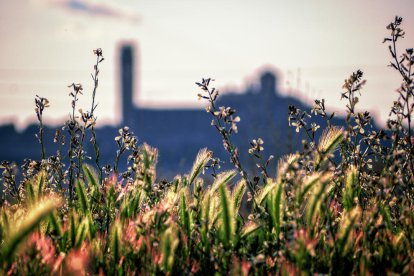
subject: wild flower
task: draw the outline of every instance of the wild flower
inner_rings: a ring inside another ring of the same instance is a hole
[[[39,124],[39,133],[35,136],[38,138],[39,142],[41,145],[42,152],[41,153],[41,158],[44,159],[45,157],[45,151],[43,139],[44,130],[43,123],[43,113],[44,109],[50,106],[49,101],[45,98],[36,95],[35,102],[36,107],[35,110]]]
[[[254,139],[250,142],[250,143],[252,147],[249,149],[249,153],[252,154],[255,152],[259,152],[258,153],[264,150],[263,146],[262,146],[264,143],[262,139],[260,138],[256,139],[258,140]]]
[[[38,255],[36,257],[37,261],[38,261],[42,264],[46,265],[50,267],[54,264],[56,257],[55,247],[51,238],[44,235],[36,232],[31,234],[27,242],[27,247],[29,247],[33,246]],[[32,260],[28,260],[26,261],[30,261]]]
[[[73,250],[65,257],[64,262],[64,274],[69,275],[87,275],[89,269],[90,263],[89,248],[87,244],[83,244],[81,248],[77,250]]]
[[[127,150],[136,150],[138,140],[136,136],[134,136],[134,133],[129,131],[129,127],[126,126],[120,129],[119,130],[119,136],[116,136],[115,139],[119,149],[117,150],[116,159],[115,157],[114,172],[118,174],[118,166],[119,160],[122,154]]]

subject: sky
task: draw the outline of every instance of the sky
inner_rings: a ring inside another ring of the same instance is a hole
[[[387,66],[390,60],[388,48],[382,41],[389,34],[385,27],[397,15],[402,16],[406,36],[399,46],[401,51],[414,45],[414,0],[387,1],[383,0],[360,1],[304,0],[282,1],[278,0],[212,0],[208,1],[182,0],[169,1],[117,0],[0,0],[0,112],[0,123],[14,123],[21,129],[35,120],[34,97],[38,95],[49,99],[51,106],[45,112],[46,123],[61,125],[68,118],[70,109],[69,83],[82,83],[85,89],[78,105],[86,110],[90,104],[93,85],[91,77],[95,60],[92,49],[102,48],[105,60],[100,66],[100,80],[97,95],[98,108],[97,112],[99,124],[118,124],[120,120],[120,109],[118,71],[119,46],[125,43],[133,43],[136,47],[137,70],[134,103],[137,107],[156,108],[183,108],[200,107],[204,104],[197,100],[198,89],[194,83],[204,77],[212,77],[220,90],[244,91],[246,87],[257,84],[258,75],[265,70],[274,70],[279,73],[279,88],[282,93],[296,95],[310,102],[313,98],[325,98],[331,111],[343,111],[346,103],[339,100],[343,82],[354,70],[361,69],[365,74],[367,84],[362,93],[359,109],[370,111],[381,123],[385,122],[393,100],[397,98],[396,90],[401,81],[397,73]]]

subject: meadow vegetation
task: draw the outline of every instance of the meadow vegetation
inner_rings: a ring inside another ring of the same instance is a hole
[[[260,137],[250,142],[249,152],[257,165],[257,173],[247,171],[239,159],[239,152],[232,140],[240,120],[233,108],[216,106],[218,91],[212,87],[213,79],[204,79],[196,84],[200,88],[199,98],[207,102],[206,111],[212,115],[212,127],[216,129],[235,169],[220,171],[220,162],[208,148],[200,150],[189,173],[167,181],[158,179],[156,172],[158,150],[145,143],[139,144],[138,139],[128,127],[121,127],[113,145],[117,147],[113,165],[100,164],[99,139],[95,133],[95,96],[98,87],[99,65],[104,60],[102,49],[95,50],[96,61],[92,75],[93,83],[92,104],[88,112],[78,108],[77,102],[83,91],[82,84],[70,84],[71,114],[63,128],[56,131],[55,141],[59,146],[54,155],[48,155],[43,142],[43,115],[49,104],[48,100],[38,96],[35,101],[39,127],[40,160],[26,160],[20,169],[12,162],[2,161],[2,194],[0,222],[0,273],[10,275],[79,274],[202,274],[211,273],[243,275],[276,273],[289,274],[304,272],[330,274],[382,274],[391,273],[414,274],[414,142],[412,131],[414,57],[412,48],[399,53],[397,43],[404,35],[401,18],[397,17],[387,28],[391,35],[383,40],[389,46],[391,57],[390,67],[401,76],[402,81],[385,130],[377,130],[372,127],[370,113],[358,111],[357,106],[365,81],[359,69],[344,81],[342,97],[346,106],[346,127],[331,125],[334,114],[328,114],[324,100],[315,100],[312,110],[300,110],[294,106],[288,107],[290,125],[307,136],[301,150],[281,158],[278,162],[276,175],[269,175],[268,170],[274,156],[263,156],[264,142]],[[323,130],[314,121],[315,116],[325,118],[327,127]],[[206,185],[203,173],[212,173],[212,184]],[[94,151],[89,158],[84,145],[91,142]],[[128,169],[120,171],[119,163],[126,159]]]

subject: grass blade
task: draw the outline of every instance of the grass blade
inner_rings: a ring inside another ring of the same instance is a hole
[[[61,203],[61,201],[55,198],[50,198],[39,203],[29,212],[27,216],[24,220],[16,230],[6,241],[2,249],[2,256],[4,260],[11,261],[18,246],[31,232],[35,230],[42,220],[51,214]]]
[[[73,212],[71,212],[69,216],[70,225],[69,226],[69,232],[71,244],[72,247],[74,247],[76,243],[76,232],[77,226],[75,222],[75,216]]]
[[[174,264],[175,256],[175,251],[179,243],[179,240],[173,228],[169,227],[163,234],[161,238],[161,243],[160,245],[161,249],[162,263],[162,268],[164,272],[171,273]]]
[[[88,214],[89,210],[89,203],[87,197],[87,193],[83,181],[79,180],[77,182],[76,188],[76,192],[80,205],[81,209],[83,214]]]
[[[38,199],[42,198],[43,194],[43,188],[46,176],[44,175],[47,174],[43,171],[41,171],[37,176],[38,180],[37,185],[38,192],[37,199]]]
[[[356,167],[352,166],[351,167],[348,171],[346,179],[344,195],[343,196],[343,205],[347,211],[350,211],[354,204],[354,198],[359,195],[359,190],[358,192],[359,185],[358,180],[358,176]]]
[[[243,180],[241,180],[232,191],[231,200],[233,203],[233,209],[235,213],[238,213],[238,211],[241,205],[243,197],[246,191],[246,182]]]
[[[298,205],[302,204],[304,198],[307,193],[312,189],[315,184],[317,184],[321,177],[321,174],[319,173],[315,173],[311,175],[310,175],[305,182],[303,191],[300,189],[298,193],[297,200],[296,198]]]
[[[268,201],[269,209],[275,230],[275,236],[278,237],[280,232],[281,226],[282,210],[283,212],[282,205],[282,200],[283,190],[283,186],[282,184],[278,184],[274,190],[272,192],[268,198]]]
[[[112,229],[111,242],[111,250],[115,264],[118,265],[120,260],[121,254],[121,226],[119,222],[117,222],[119,221],[115,222]]]
[[[36,202],[36,198],[34,190],[32,183],[28,182],[26,186],[26,190],[27,202],[29,207],[34,206]]]
[[[209,191],[207,191],[204,196],[201,208],[201,236],[203,244],[206,246],[206,251],[208,251],[207,248],[209,247],[208,234],[210,223],[210,216],[211,200],[211,196]]]
[[[180,219],[184,229],[184,230],[188,236],[191,232],[190,225],[190,221],[189,214],[187,208],[187,202],[186,198],[185,193],[184,191],[181,192],[180,201],[180,211],[179,209],[180,215]]]
[[[99,187],[97,179],[99,179],[98,178],[93,168],[90,166],[86,164],[85,163],[82,167],[84,173],[88,182],[90,188],[91,187]]]
[[[330,180],[330,176],[328,175],[323,175],[319,180],[319,181],[312,185],[313,187],[311,196],[307,206],[307,222],[311,229],[314,229],[313,225],[320,210],[320,204],[324,201],[326,197],[329,193],[331,186],[329,182]]]
[[[225,246],[229,246],[232,239],[232,233],[233,227],[232,223],[233,217],[231,204],[229,202],[229,198],[228,191],[225,185],[224,184],[219,187],[220,201],[220,208],[221,228],[222,240]]]
[[[346,253],[348,249],[352,248],[351,243],[352,243],[351,234],[352,230],[354,226],[361,216],[362,210],[361,212],[361,208],[358,206],[354,208],[349,212],[344,212],[339,231],[338,248],[338,253],[342,256]]]
[[[85,237],[87,225],[87,221],[85,220],[83,220],[79,226],[76,231],[76,239],[75,237],[76,242],[75,244],[75,248],[79,248],[82,244],[83,241]]]
[[[55,213],[52,212],[49,216],[49,220],[51,225],[52,225],[53,229],[58,237],[62,237],[62,228],[58,219],[55,214]]]

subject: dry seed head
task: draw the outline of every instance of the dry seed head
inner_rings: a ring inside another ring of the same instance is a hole
[[[342,141],[344,137],[344,132],[343,128],[338,127],[334,127],[327,129],[325,129],[319,141],[319,151],[324,154],[329,153],[335,150],[335,149]]]
[[[189,183],[192,183],[198,175],[202,172],[204,172],[204,169],[207,164],[210,160],[212,156],[212,152],[207,149],[208,148],[202,148],[198,153],[195,161],[194,162],[189,178]]]
[[[225,185],[238,173],[234,170],[229,170],[231,171],[226,171],[219,174],[212,185],[210,192],[212,195],[216,192],[220,185]]]
[[[353,240],[352,237],[352,233],[355,228],[355,227],[359,222],[361,218],[362,214],[362,210],[360,206],[356,206],[350,211],[349,212],[345,211],[343,212],[342,217],[340,222],[339,231],[338,236],[339,234],[339,239],[344,239],[343,241],[343,245],[342,252],[346,252],[347,251],[351,248]]]
[[[240,180],[234,188],[231,194],[231,200],[233,204],[235,212],[238,212],[242,202],[242,200],[246,191],[246,184],[245,180]]]
[[[277,176],[278,180],[286,174],[289,168],[289,167],[293,165],[297,159],[298,156],[295,154],[287,154],[289,155],[285,155],[280,158],[277,165]]]
[[[272,191],[278,187],[278,185],[282,185],[280,183],[276,181],[273,181],[269,183],[258,192],[256,197],[259,204],[262,204],[266,198]]]
[[[241,236],[244,237],[248,236],[253,233],[261,227],[261,225],[253,221],[249,221],[249,222],[245,224],[241,231]]]
[[[179,244],[179,239],[177,235],[177,231],[175,227],[171,226],[162,234],[160,248],[161,258],[159,261],[163,268],[164,272],[170,272],[173,266],[174,262],[175,255],[175,251]]]

